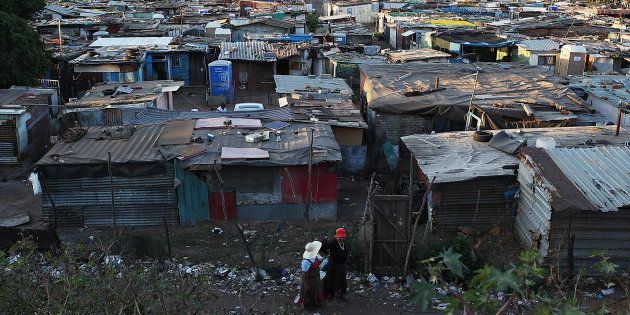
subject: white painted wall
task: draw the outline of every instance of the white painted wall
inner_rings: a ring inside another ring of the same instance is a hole
[[[372,3],[364,3],[366,4],[361,4],[349,6],[342,6],[332,5],[332,15],[347,14],[354,16],[357,22],[364,24],[370,24],[375,23],[377,19],[378,7],[378,3],[376,3],[376,9]]]

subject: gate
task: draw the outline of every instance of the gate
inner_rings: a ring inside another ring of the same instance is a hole
[[[410,222],[409,199],[409,195],[374,195],[370,203],[372,218],[372,236],[371,265],[374,273],[391,275],[403,272],[409,242],[410,228]]]

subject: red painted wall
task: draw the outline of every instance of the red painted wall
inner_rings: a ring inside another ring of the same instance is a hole
[[[209,192],[210,220],[225,220],[225,215],[223,211],[223,203],[222,198],[220,192]],[[236,192],[224,192],[225,206],[228,221],[229,220],[237,220],[236,197]]]
[[[290,166],[282,170],[281,181],[281,185],[282,203],[296,203],[305,202],[307,198],[308,180],[308,166]],[[337,202],[337,175],[335,171],[329,171],[329,164],[319,164],[314,166],[313,165],[311,183],[312,181],[312,198],[313,202]],[[293,182],[293,190],[291,184]],[[295,191],[295,198],[293,194]]]

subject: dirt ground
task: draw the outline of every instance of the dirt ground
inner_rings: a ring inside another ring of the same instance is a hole
[[[41,196],[34,196],[30,182],[26,179],[30,173],[31,169],[27,167],[21,168],[10,168],[0,168],[0,220],[16,216],[25,213],[29,215],[30,223],[21,226],[28,228],[38,228],[43,226],[41,218],[41,207],[42,201]]]
[[[224,268],[234,273],[234,278],[227,276],[219,280],[217,291],[216,312],[223,313],[247,314],[252,313],[356,314],[363,312],[371,314],[410,314],[419,313],[418,307],[405,302],[409,287],[403,278],[380,278],[379,282],[371,284],[367,281],[367,274],[355,269],[359,260],[356,241],[353,236],[357,233],[365,205],[367,180],[345,176],[339,178],[339,190],[338,217],[337,221],[323,220],[254,223],[240,222],[257,269],[265,270],[271,277],[268,281],[257,282],[244,280],[251,271],[253,267],[248,251],[235,223],[215,222],[203,222],[193,227],[169,226],[169,233],[173,259],[186,268],[200,269],[204,266],[217,270]],[[305,244],[313,240],[331,240],[337,227],[346,227],[350,236],[348,243],[355,247],[348,262],[348,277],[349,291],[346,301],[327,301],[324,306],[311,312],[302,311],[293,301],[299,291],[299,265]],[[146,252],[146,248],[155,248],[154,242],[159,243],[157,253],[166,247],[166,232],[163,226],[142,228],[120,228],[118,232],[131,237],[121,237],[134,243],[134,239],[142,239],[140,245],[142,254],[152,254]],[[111,228],[64,229],[59,232],[63,241],[80,242],[98,249],[115,235]],[[129,249],[130,254],[138,250]]]

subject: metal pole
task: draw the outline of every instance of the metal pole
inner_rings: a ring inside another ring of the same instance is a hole
[[[114,228],[117,232],[116,220],[115,215],[115,203],[114,186],[112,168],[111,156],[111,152],[108,151],[108,171],[110,179],[111,202],[111,204],[112,220]]]
[[[311,128],[309,138],[309,156],[308,173],[307,194],[306,211],[306,215],[307,223],[309,220],[309,215],[312,199],[312,175],[313,153],[313,136],[314,130],[315,129]]]
[[[58,30],[59,42],[60,52],[63,53],[62,39],[61,24],[61,19],[57,19],[58,23]]]

